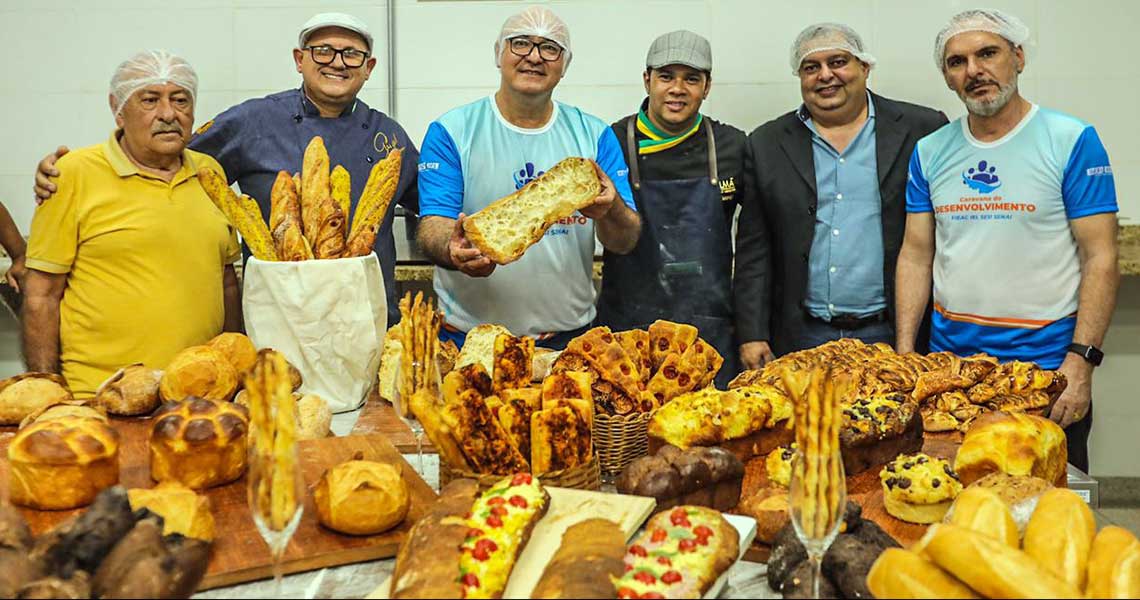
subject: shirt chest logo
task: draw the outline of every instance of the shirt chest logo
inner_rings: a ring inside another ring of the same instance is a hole
[[[1000,188],[1002,184],[1000,178],[996,172],[996,167],[984,160],[981,160],[976,167],[971,167],[962,173],[962,178],[963,184],[980,194],[989,194]]]
[[[526,162],[523,168],[513,173],[513,178],[516,190],[520,189],[528,183],[542,175],[544,171],[538,170],[532,162]]]
[[[380,159],[387,157],[390,152],[398,148],[398,139],[395,135],[390,139],[387,134],[382,131],[378,131],[373,139],[374,150],[379,154]]]
[[[722,202],[732,201],[736,190],[735,182],[733,177],[719,180],[719,185]]]

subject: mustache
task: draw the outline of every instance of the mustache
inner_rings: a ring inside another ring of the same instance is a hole
[[[982,86],[987,85],[993,85],[1002,88],[1002,86],[998,81],[988,80],[975,80],[967,83],[966,87],[966,91],[972,91]]]
[[[155,121],[155,125],[152,125],[151,132],[153,134],[159,134],[171,132],[177,133],[184,136],[184,130],[180,123],[176,122],[167,123],[162,121]]]

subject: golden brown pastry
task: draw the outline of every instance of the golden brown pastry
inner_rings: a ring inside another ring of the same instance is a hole
[[[1140,597],[1140,541],[1128,530],[1115,526],[1107,526],[1100,530],[1094,539],[1089,556],[1087,578],[1088,584],[1086,595],[1090,598],[1133,598]]]
[[[115,429],[100,420],[80,417],[63,417],[34,423],[17,433],[9,445],[7,454],[10,465],[10,499],[12,503],[42,510],[61,510],[75,508],[90,504],[101,490],[117,484],[119,476],[119,434]]]
[[[299,195],[292,175],[285,171],[279,171],[271,189],[270,202],[270,213],[267,225],[269,230],[275,232],[282,223],[288,220],[292,220],[299,224],[301,223],[301,211]]]
[[[177,482],[169,481],[160,483],[154,488],[137,488],[128,490],[131,509],[135,511],[145,508],[163,518],[163,535],[181,534],[188,537],[212,542],[215,536],[215,521],[213,517],[209,498],[199,494]]]
[[[109,423],[106,413],[100,408],[89,404],[83,401],[71,400],[43,407],[32,413],[20,423],[20,429],[26,428],[32,423],[65,417],[72,417],[93,418],[105,423]]]
[[[534,352],[534,338],[523,336],[519,337],[507,335],[500,335],[495,338],[494,355],[494,369],[492,373],[493,389],[494,393],[499,394],[505,389],[526,387],[530,383],[532,371],[532,360]]]
[[[1026,528],[1023,543],[1024,551],[1062,580],[1079,589],[1084,589],[1086,583],[1088,562],[1093,539],[1096,533],[1096,523],[1090,508],[1076,493],[1068,489],[1054,488],[1042,494]]]
[[[163,372],[159,370],[151,369],[140,363],[136,363],[119,370],[100,386],[95,394],[94,403],[112,415],[131,416],[151,413],[161,402],[159,396],[159,387]]]
[[[387,213],[399,184],[402,161],[402,149],[394,149],[384,158],[374,165],[358,202],[348,235],[346,256],[363,256],[372,251],[377,233]]]
[[[595,518],[585,520],[572,525],[563,533],[560,545],[545,567],[542,575],[531,594],[531,598],[559,599],[564,598],[599,599],[613,598],[615,593],[612,580],[620,577],[624,569],[625,535],[618,523],[605,519]]]
[[[316,259],[333,259],[343,257],[346,247],[346,240],[344,234],[347,218],[337,203],[330,195],[326,195],[317,206],[318,216],[316,220],[317,228],[315,237],[306,237],[310,242]]]
[[[1067,450],[1065,432],[1054,422],[1046,418],[1020,413],[993,412],[978,418],[966,435],[956,457],[954,468],[963,484],[967,485],[992,472],[999,471],[1014,475],[1028,475],[1039,477],[1059,486],[1066,485],[1067,469]]]
[[[698,329],[692,325],[678,323],[662,320],[656,320],[648,329],[648,334],[650,345],[650,358],[652,365],[652,369],[655,373],[660,370],[669,354],[682,355],[698,338]]]
[[[452,481],[440,491],[439,499],[428,508],[427,514],[414,524],[398,551],[391,581],[390,598],[461,598],[464,590],[456,573],[461,551],[460,547],[469,535],[470,529],[466,524],[464,516],[470,513],[474,502],[479,493],[478,483],[471,479],[461,479]]]
[[[972,486],[962,491],[956,500],[948,517],[949,523],[981,533],[1013,548],[1018,548],[1020,544],[1020,535],[1008,505],[994,492],[988,488]]]
[[[251,339],[244,334],[233,332],[224,332],[210,340],[207,345],[220,352],[229,362],[240,380],[251,369],[257,358],[257,350]]]
[[[410,501],[406,482],[402,478],[399,467],[391,464],[357,459],[341,463],[325,472],[314,491],[314,499],[321,525],[340,532],[355,535],[373,535],[386,531],[399,524],[407,514]]]
[[[303,235],[316,247],[320,224],[320,205],[326,197],[331,201],[330,180],[330,161],[323,139],[319,136],[314,136],[309,142],[304,153],[301,175],[300,196]]]
[[[17,425],[30,414],[43,407],[73,399],[64,379],[60,375],[45,373],[29,372],[0,381],[0,425]]]
[[[230,402],[196,398],[188,398],[182,402],[165,404],[154,416],[150,437],[151,477],[157,481],[177,481],[192,489],[198,490],[224,484],[237,479],[244,473],[246,465],[246,442],[249,425],[248,411],[244,407]]]
[[[165,370],[160,383],[160,395],[165,402],[177,402],[192,396],[214,400],[229,401],[238,387],[238,376],[229,360],[219,350],[207,345],[188,347],[174,357]]]
[[[970,599],[979,597],[973,590],[929,561],[913,552],[899,548],[887,548],[875,562],[867,576],[867,586],[876,598],[920,599],[935,598],[958,599]]]
[[[907,522],[925,524],[941,521],[963,487],[947,461],[920,453],[913,455],[901,455],[881,470],[880,477],[884,493],[885,508],[890,515]]]

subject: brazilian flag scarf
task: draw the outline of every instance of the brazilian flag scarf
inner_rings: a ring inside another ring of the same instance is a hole
[[[638,155],[653,154],[676,146],[683,142],[697,132],[703,119],[703,115],[698,115],[693,125],[688,131],[676,136],[671,136],[654,126],[643,109],[638,112],[637,125],[638,131],[648,138],[639,141]]]

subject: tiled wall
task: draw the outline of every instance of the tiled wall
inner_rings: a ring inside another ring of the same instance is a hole
[[[145,0],[0,0],[0,39],[5,40],[6,62],[0,83],[0,197],[25,231],[31,216],[31,172],[37,159],[60,143],[77,146],[100,142],[113,127],[106,100],[106,84],[116,63],[137,48],[164,47],[185,55],[198,69],[201,81],[198,109],[199,123],[239,101],[299,85],[290,54],[299,25],[315,12],[340,10],[354,13],[373,26],[381,61],[361,97],[373,106],[387,111],[386,2],[374,0],[193,0],[162,4]],[[634,111],[643,94],[640,77],[647,46],[657,34],[686,27],[710,37],[714,47],[714,87],[704,112],[748,131],[798,104],[798,82],[789,72],[788,48],[797,31],[811,22],[830,20],[848,23],[861,32],[878,61],[870,86],[883,95],[934,106],[957,118],[963,111],[956,97],[944,86],[931,58],[933,38],[947,17],[974,2],[903,0],[554,0],[547,3],[570,24],[575,56],[556,97],[611,120]],[[1024,95],[1036,102],[1080,116],[1097,126],[1112,158],[1123,217],[1140,222],[1140,120],[1135,113],[1140,85],[1140,63],[1130,58],[1127,43],[1140,16],[1140,1],[986,0],[982,2],[1018,14],[1032,29],[1034,45],[1021,84]],[[504,18],[532,2],[473,0],[397,0],[397,117],[417,143],[431,120],[449,108],[492,92],[499,85],[491,48]],[[1093,436],[1095,475],[1140,475],[1134,432],[1140,430],[1140,410],[1133,373],[1140,372],[1139,284],[1125,285],[1107,349],[1111,357],[1097,375],[1097,421]]]

